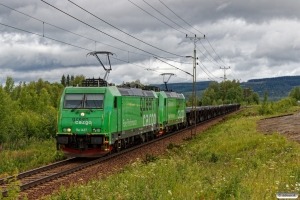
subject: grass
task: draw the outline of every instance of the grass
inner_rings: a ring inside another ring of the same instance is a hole
[[[18,147],[14,146],[13,151],[6,146],[4,146],[4,149],[0,150],[0,178],[4,178],[10,175],[16,174],[21,172],[45,165],[59,160],[63,159],[64,157],[60,151],[56,151],[55,139],[43,140],[39,140],[32,138],[33,139],[19,141]]]
[[[60,200],[65,199],[275,199],[276,192],[300,192],[300,148],[298,143],[288,140],[283,136],[275,133],[270,135],[264,135],[256,131],[256,122],[263,117],[257,114],[256,108],[248,109],[226,119],[226,123],[216,125],[202,134],[197,135],[195,139],[183,144],[179,145],[170,144],[167,149],[168,156],[152,159],[150,155],[147,162],[139,160],[123,169],[121,173],[115,174],[99,180],[94,180],[86,185],[77,186],[73,186],[68,189],[62,188],[58,194],[47,198]],[[295,111],[295,107],[288,111]]]

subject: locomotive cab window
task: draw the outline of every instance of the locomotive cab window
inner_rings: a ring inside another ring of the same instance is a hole
[[[85,108],[103,108],[103,104],[104,94],[86,94],[85,97]]]
[[[84,95],[82,94],[66,94],[65,98],[64,107],[65,108],[81,108],[82,106],[82,102]]]

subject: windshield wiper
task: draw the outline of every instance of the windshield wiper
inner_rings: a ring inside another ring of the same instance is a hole
[[[82,102],[83,101],[79,102],[80,103],[76,105],[75,108],[72,109],[71,112],[75,112],[73,111],[78,108],[82,103]]]
[[[94,111],[90,108],[86,108],[88,109],[92,112]],[[86,106],[88,106],[87,100],[86,102]]]

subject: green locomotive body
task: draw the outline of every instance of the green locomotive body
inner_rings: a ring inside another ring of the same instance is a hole
[[[158,94],[159,102],[159,122],[160,126],[159,135],[161,135],[170,131],[178,130],[179,129],[185,126],[186,126],[186,104],[184,95],[173,92],[167,91],[161,91],[156,94]]]
[[[58,118],[57,147],[62,149],[65,154],[69,156],[84,157],[98,157],[107,153],[113,150],[119,150],[135,143],[147,140],[154,137],[157,133],[159,128],[158,119],[158,98],[156,93],[152,91],[146,91],[134,88],[118,88],[113,85],[108,87],[66,87],[61,98]]]

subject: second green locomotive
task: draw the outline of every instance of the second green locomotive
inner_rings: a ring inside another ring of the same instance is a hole
[[[180,128],[186,125],[185,104],[185,99],[183,95],[173,92],[157,92],[150,90],[144,90],[136,88],[120,88],[113,86],[107,86],[103,87],[66,87],[61,98],[58,119],[57,147],[62,149],[65,154],[69,156],[82,157],[98,157],[113,151],[118,151],[132,145],[146,141],[159,136],[169,131]]]

